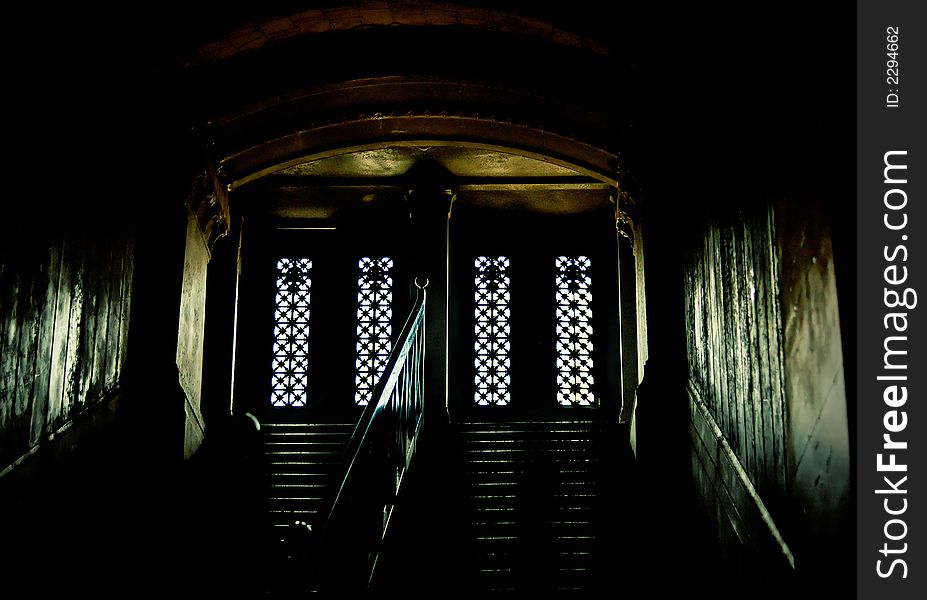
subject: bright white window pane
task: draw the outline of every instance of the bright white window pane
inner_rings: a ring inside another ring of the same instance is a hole
[[[312,261],[307,258],[281,258],[277,264],[276,303],[272,368],[273,372],[271,402],[274,407],[294,406],[298,408],[307,404],[308,370],[308,355]]]
[[[557,276],[556,281],[556,334],[557,402],[564,406],[595,406],[593,370],[593,357],[591,295],[590,260],[585,255],[574,258],[561,256],[556,259]]]
[[[373,390],[383,373],[391,350],[392,294],[393,281],[390,272],[393,266],[392,258],[386,257],[375,259],[366,257],[359,260],[358,292],[355,394],[355,403],[359,405],[368,405]]]
[[[507,272],[509,260],[502,256],[494,258],[482,256],[475,259],[476,274],[475,281],[475,349],[476,355],[475,394],[474,399],[477,405],[507,405],[510,401],[510,361],[509,357],[510,345],[509,306],[510,300],[509,289],[510,281]]]

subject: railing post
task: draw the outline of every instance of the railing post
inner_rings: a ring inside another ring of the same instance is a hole
[[[428,377],[425,383],[426,395],[430,400],[425,408],[429,422],[446,421],[447,387],[447,349],[446,345],[448,300],[448,225],[454,191],[439,174],[435,174],[413,190],[410,196],[415,233],[419,251],[416,272],[428,278],[428,301],[426,307],[427,326],[425,333],[430,351],[423,358]]]

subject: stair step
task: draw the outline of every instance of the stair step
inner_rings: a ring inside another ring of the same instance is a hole
[[[297,470],[304,471],[305,467],[310,465],[315,467],[314,472],[321,472],[332,473],[336,471],[341,462],[340,459],[323,455],[318,455],[309,454],[305,455],[278,455],[266,457],[267,472],[279,472],[285,470],[285,465],[300,465]]]
[[[601,444],[598,437],[580,437],[573,434],[565,434],[561,436],[526,437],[495,435],[488,434],[484,436],[460,438],[457,443],[461,447],[484,446],[542,448],[552,446],[570,446],[574,445],[583,447],[598,448]]]
[[[602,509],[597,499],[577,498],[565,498],[544,508],[546,514],[555,514],[559,517],[561,513],[571,514],[591,513]],[[517,498],[509,497],[471,496],[466,499],[471,504],[467,512],[483,509],[496,508],[508,508],[512,510],[523,511],[527,504]]]
[[[326,489],[330,486],[325,483],[291,483],[285,484],[275,483],[271,483],[269,487],[273,490],[322,490]]]
[[[277,523],[282,518],[286,522],[291,523],[296,518],[304,520],[308,520],[315,517],[325,507],[319,503],[313,506],[277,506],[268,508],[267,513],[273,517]]]
[[[583,520],[548,520],[542,524],[543,527],[553,531],[576,533],[587,533],[590,531],[597,531],[600,525],[592,519],[585,519]],[[511,519],[507,518],[499,519],[484,519],[475,519],[471,521],[470,525],[474,530],[489,529],[495,529],[500,531],[515,530],[522,530],[528,527],[536,527],[536,525],[527,523],[522,520]]]
[[[521,559],[528,555],[524,547],[515,549],[509,548],[504,549],[500,547],[487,547],[487,549],[479,553],[477,560],[484,564],[503,564]],[[553,551],[548,553],[550,558],[557,564],[566,565],[581,564],[587,564],[594,561],[596,557],[592,551],[579,551],[575,552],[563,551]]]
[[[296,422],[274,421],[269,421],[261,424],[262,430],[329,430],[333,429],[336,430],[353,431],[356,425],[354,423],[334,422]]]
[[[551,420],[501,421],[470,421],[457,424],[462,429],[477,427],[496,428],[526,428],[571,427],[581,426],[596,427],[602,427],[602,422],[589,419],[571,419],[567,420]]]
[[[499,441],[510,442],[519,442],[532,443],[545,440],[556,441],[573,441],[582,443],[597,442],[603,438],[602,432],[597,430],[577,429],[561,430],[529,431],[503,430],[479,430],[460,432],[457,438],[462,443]]]
[[[298,423],[277,422],[264,424],[262,428],[262,449],[265,462],[265,510],[272,530],[282,536],[295,521],[303,521],[315,526],[320,518],[320,511],[324,510],[341,465],[344,450],[355,428],[354,423]]]
[[[536,447],[522,444],[516,445],[485,444],[481,445],[475,444],[468,444],[459,448],[458,454],[464,456],[468,455],[488,452],[501,453],[516,453],[520,455],[527,453],[543,457],[565,453],[597,454],[601,451],[595,448],[583,445],[574,444],[554,445],[540,445]]]
[[[337,469],[333,469],[324,464],[315,463],[310,461],[290,461],[268,466],[265,476],[269,484],[285,485],[289,483],[303,483],[317,485],[328,485],[335,478]]]
[[[335,476],[331,473],[300,473],[280,472],[278,473],[269,473],[267,479],[267,487],[268,491],[275,490],[272,494],[282,495],[282,490],[291,490],[299,493],[303,493],[307,490],[324,490],[329,488],[334,482]]]
[[[492,490],[509,490],[520,491],[530,488],[537,489],[538,485],[521,480],[513,480],[509,478],[489,478],[480,476],[466,478],[465,482],[469,489]],[[598,489],[599,483],[595,478],[587,476],[570,479],[549,479],[543,482],[543,490],[549,490],[572,491],[581,492]]]
[[[322,498],[318,496],[305,495],[301,496],[283,496],[269,497],[265,500],[272,503],[286,503],[290,502],[299,503],[305,503],[318,502],[322,500]]]
[[[275,477],[278,475],[282,476],[299,477],[324,476],[333,477],[337,470],[338,463],[331,463],[327,464],[311,461],[303,461],[292,460],[275,463],[267,466],[266,472],[268,476]]]
[[[333,456],[322,456],[309,454],[311,455],[283,456],[274,456],[272,460],[268,460],[268,467],[273,468],[285,467],[288,465],[316,465],[324,469],[331,471],[335,465],[341,464],[341,460],[337,459]]]
[[[507,458],[501,454],[494,457],[487,455],[480,455],[467,461],[470,465],[481,466],[488,466],[508,464],[519,464],[532,463],[531,459],[524,457],[513,457]],[[598,462],[597,457],[584,457],[572,455],[566,456],[558,456],[551,459],[551,464],[591,465]]]
[[[291,480],[309,483],[317,482],[321,484],[328,484],[335,475],[336,471],[333,469],[321,469],[315,472],[296,471],[290,472],[279,470],[269,471],[268,476],[272,483],[286,484],[284,483]]]
[[[281,439],[288,438],[301,441],[313,440],[324,441],[332,441],[345,440],[349,439],[354,429],[344,431],[332,429],[323,430],[307,429],[272,429],[274,430],[264,431],[261,439],[265,441],[277,441]]]
[[[482,480],[487,481],[495,481],[516,480],[524,476],[526,470],[521,466],[508,463],[498,462],[498,463],[474,465],[464,469],[463,474],[468,481]],[[599,476],[599,471],[577,465],[569,469],[558,469],[554,474],[562,481],[578,481],[582,480],[597,481]]]
[[[308,456],[325,458],[327,462],[334,460],[340,462],[343,454],[343,446],[330,448],[324,448],[316,446],[280,446],[265,447],[263,454],[268,460],[275,460],[281,457],[292,456]]]
[[[279,427],[263,431],[264,438],[273,438],[283,436],[293,436],[299,438],[309,438],[316,437],[320,439],[330,439],[348,437],[353,433],[353,427],[344,429],[328,428],[323,429],[315,428],[281,428]]]
[[[325,502],[325,498],[321,497],[313,497],[303,496],[294,498],[282,497],[266,498],[266,504],[270,509],[297,510],[316,510]]]
[[[558,546],[565,547],[575,547],[580,548],[592,545],[600,539],[597,535],[554,535],[552,536],[542,536],[546,543],[551,545],[547,549],[555,548]],[[473,539],[477,544],[490,545],[494,544],[507,545],[512,545],[522,548],[526,548],[525,544],[527,537],[510,533],[498,533],[484,534],[474,536]]]
[[[519,437],[488,434],[484,436],[472,437],[461,437],[455,442],[456,446],[461,448],[482,446],[496,446],[509,448],[514,447],[522,447],[536,449],[540,449],[551,446],[575,446],[597,448],[602,445],[599,439],[578,437],[573,434],[560,436],[528,437]]]
[[[263,444],[266,449],[293,448],[320,449],[327,449],[333,452],[341,452],[347,441],[346,439],[332,438],[319,439],[315,436],[301,438],[291,435],[277,436],[265,440]]]
[[[603,438],[602,432],[593,430],[574,429],[564,430],[527,431],[507,430],[479,430],[459,432],[456,436],[456,442],[461,443],[486,442],[496,441],[534,443],[541,441],[573,441],[581,443],[587,443],[600,442]]]
[[[482,499],[486,498],[511,499],[519,500],[524,503],[529,503],[536,505],[540,502],[548,503],[553,502],[558,502],[564,500],[577,500],[586,501],[599,498],[599,494],[586,492],[561,493],[547,494],[542,496],[537,494],[528,495],[518,494],[515,490],[499,489],[478,489],[469,491],[464,495],[469,498],[478,498]]]
[[[536,463],[540,461],[548,463],[572,457],[598,460],[600,453],[592,450],[570,448],[542,450],[528,448],[510,448],[484,447],[482,448],[467,448],[458,452],[458,459],[471,460],[507,460],[511,462],[529,462]]]
[[[457,489],[465,501],[461,516],[472,562],[482,589],[518,592],[535,585],[558,590],[588,590],[592,578],[597,575],[609,510],[603,501],[603,491],[615,475],[612,448],[606,437],[608,427],[592,421],[558,421],[510,423],[470,423],[457,426],[455,466],[459,474]],[[530,572],[538,564],[543,564],[543,572]]]

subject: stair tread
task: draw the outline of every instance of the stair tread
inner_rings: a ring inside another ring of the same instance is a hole
[[[329,495],[335,484],[342,463],[343,453],[355,428],[355,423],[304,423],[276,422],[266,424],[262,429],[262,454],[264,459],[265,495],[264,500],[269,530],[285,538],[294,521],[302,521],[314,525],[323,517],[320,513],[325,510]],[[277,552],[287,552],[282,546]]]
[[[448,475],[450,484],[444,490],[453,503],[459,551],[466,553],[476,589],[523,591],[542,579],[548,589],[586,589],[605,563],[611,515],[604,496],[615,473],[608,458],[612,447],[607,437],[609,426],[592,420],[555,420],[498,423],[477,421],[453,425],[445,463],[440,465]],[[282,538],[295,519],[314,524],[326,519],[322,512],[339,470],[342,453],[355,426],[348,424],[304,424],[276,423],[264,428],[263,447],[266,483],[265,494],[267,520]],[[542,560],[545,572],[534,576],[531,561]]]
[[[484,589],[519,591],[537,583],[535,575],[526,571],[541,556],[547,561],[544,573],[537,574],[555,589],[586,589],[589,581],[597,572],[609,520],[613,518],[604,497],[615,474],[610,456],[612,446],[607,436],[609,426],[595,421],[493,422],[458,423],[452,446],[458,477],[455,491],[463,501],[460,516],[470,558]]]

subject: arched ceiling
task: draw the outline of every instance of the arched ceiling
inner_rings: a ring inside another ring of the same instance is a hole
[[[194,50],[183,66],[188,95],[197,98],[201,132],[220,180],[232,190],[272,174],[293,177],[396,177],[425,158],[457,177],[583,177],[614,185],[620,177],[622,140],[633,118],[627,94],[613,94],[619,67],[610,59],[606,37],[569,30],[569,21],[517,3],[453,3],[385,1],[350,4],[314,3],[304,10],[278,12],[230,29]]]
[[[437,165],[455,178],[531,178],[574,177],[581,175],[577,171],[543,160],[495,150],[456,146],[388,146],[383,148],[357,151],[303,162],[279,171],[274,175],[308,180],[324,178],[377,178],[396,177],[404,175],[416,164],[424,160]]]
[[[511,2],[498,2],[489,8],[470,3],[380,1],[328,6],[319,6],[288,14],[270,14],[265,18],[245,23],[198,47],[185,65],[190,68],[257,51],[266,46],[307,35],[339,32],[362,28],[379,27],[427,26],[436,27],[465,27],[523,36],[544,38],[555,44],[580,48],[605,57],[609,51],[602,41],[563,28],[556,23],[562,20],[562,15],[543,15],[543,19],[533,15],[515,12]],[[519,6],[522,11],[527,7]]]

